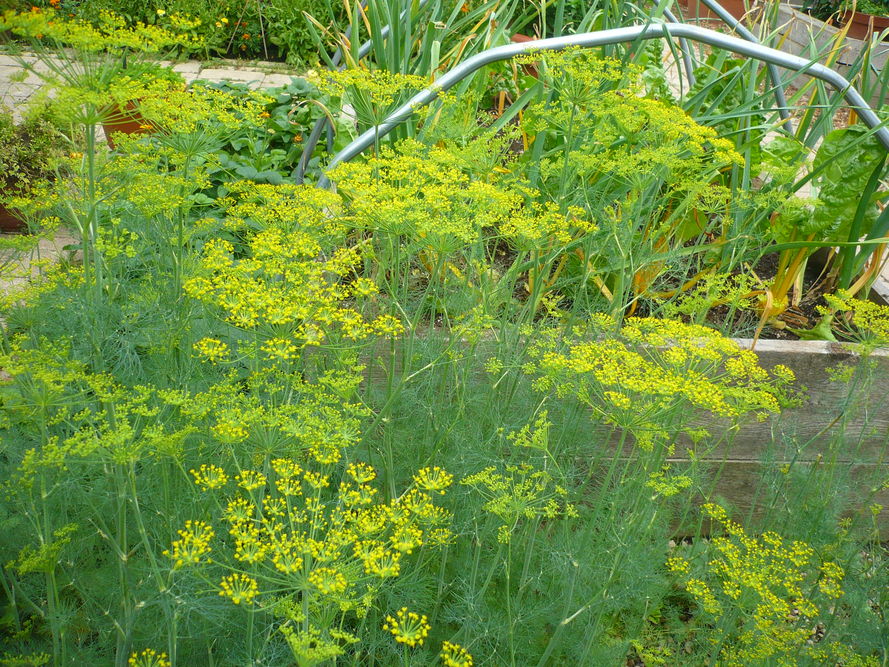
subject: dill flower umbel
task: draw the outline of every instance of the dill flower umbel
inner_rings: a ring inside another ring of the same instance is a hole
[[[453,481],[453,476],[438,466],[434,466],[421,469],[413,477],[415,483],[421,488],[426,491],[436,492],[442,495],[445,495],[445,489],[449,487]]]
[[[573,395],[587,405],[598,419],[626,430],[634,435],[638,448],[651,450],[656,442],[664,440],[663,423],[667,416],[680,418],[679,429],[689,432],[692,417],[705,412],[735,420],[751,415],[761,420],[778,413],[797,399],[790,386],[794,379],[790,370],[780,366],[771,372],[760,366],[757,355],[708,327],[652,318],[627,318],[618,337],[607,336],[599,340],[577,342],[565,352],[552,350],[543,345],[531,352],[540,359],[529,370],[541,373],[534,386],[541,391],[554,391],[558,397]],[[589,321],[594,331],[606,333],[614,323]]]
[[[387,615],[383,630],[390,632],[395,638],[397,642],[413,647],[421,645],[428,634],[431,627],[426,616],[409,611],[405,606],[397,612],[395,617]]]
[[[472,667],[473,663],[473,657],[466,649],[459,645],[445,640],[442,645],[442,649],[439,655],[443,664],[447,667]]]
[[[211,526],[203,521],[186,520],[185,528],[177,531],[180,539],[172,542],[171,549],[163,551],[163,555],[169,557],[173,562],[173,568],[175,569],[200,563],[203,557],[211,551],[210,542],[215,534]]]
[[[239,604],[243,602],[249,604],[259,593],[258,585],[255,579],[242,573],[236,573],[223,578],[220,584],[219,596],[230,598],[234,604]]]
[[[128,660],[128,667],[171,667],[171,663],[165,652],[158,652],[150,648],[146,648],[140,652],[136,652],[132,653]]]
[[[265,475],[258,471],[250,470],[244,470],[235,477],[239,487],[249,491],[257,489],[264,486],[267,480]]]
[[[324,567],[314,569],[310,574],[308,578],[310,583],[322,594],[327,595],[341,593],[347,589],[348,582],[345,576],[335,568]]]
[[[196,342],[193,346],[198,355],[214,363],[221,361],[228,356],[229,349],[227,344],[217,339],[207,337]]]
[[[498,530],[498,542],[509,543],[511,532],[521,519],[531,519],[538,517],[552,519],[560,516],[568,518],[579,516],[573,503],[566,502],[567,490],[554,482],[552,476],[546,471],[537,470],[527,463],[518,466],[512,465],[506,466],[505,473],[498,472],[496,468],[491,466],[462,480],[461,484],[471,486],[486,499],[483,509],[498,517],[503,523]]]
[[[203,489],[215,489],[220,488],[228,483],[228,477],[223,469],[213,464],[202,464],[198,470],[189,470],[195,479],[195,483]]]

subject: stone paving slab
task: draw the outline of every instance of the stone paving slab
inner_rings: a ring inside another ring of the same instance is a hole
[[[40,238],[36,248],[27,253],[19,255],[10,251],[8,255],[4,252],[0,252],[0,293],[6,296],[23,287],[39,274],[46,261],[55,261],[66,252],[65,247],[77,244],[79,240],[68,231],[59,229],[52,237]]]
[[[285,66],[280,63],[257,61],[251,61],[243,64],[239,61],[213,61],[208,63],[192,60],[180,62],[160,61],[164,65],[169,66],[182,75],[187,84],[199,79],[215,82],[229,81],[248,84],[252,88],[268,88],[286,86],[299,73],[287,71]],[[32,55],[25,54],[18,56],[0,52],[0,100],[10,106],[20,107],[31,99],[42,83],[37,73],[47,72],[51,69],[49,65]],[[28,68],[23,67],[22,62],[28,64]]]

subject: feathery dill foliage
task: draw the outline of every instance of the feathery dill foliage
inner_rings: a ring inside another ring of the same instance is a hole
[[[820,461],[807,456],[823,435],[797,440],[786,411],[805,396],[790,368],[762,365],[756,354],[698,321],[633,316],[633,308],[662,300],[666,279],[702,269],[671,302],[674,316],[699,320],[715,304],[750,301],[758,286],[721,265],[704,238],[728,244],[732,207],[723,172],[740,161],[730,144],[671,104],[645,95],[640,72],[592,55],[532,56],[541,71],[540,94],[513,129],[449,127],[455,100],[422,118],[415,135],[376,146],[373,154],[333,170],[336,192],[238,179],[217,168],[219,146],[262,127],[266,97],[145,81],[142,109],[150,134],[119,138],[112,153],[95,143],[95,118],[69,113],[86,140],[60,167],[61,178],[30,195],[30,212],[76,233],[76,246],[59,263],[35,262],[26,281],[3,294],[0,358],[0,544],[4,661],[13,664],[112,664],[119,667],[268,664],[612,665],[632,659],[651,664],[880,664],[886,660],[887,558],[881,539],[882,467],[886,447],[851,429],[833,435]],[[368,125],[426,80],[352,69],[319,82],[331,107],[347,100]],[[749,514],[740,522],[722,493],[737,433],[753,424],[771,452],[791,451],[783,465],[767,460]],[[838,294],[825,311],[873,347],[887,342],[886,309]],[[880,380],[840,367],[835,375],[850,383],[840,422]],[[68,89],[71,106],[98,106],[105,99]],[[842,523],[862,497],[873,509]],[[3,250],[30,252],[35,244],[18,241]]]

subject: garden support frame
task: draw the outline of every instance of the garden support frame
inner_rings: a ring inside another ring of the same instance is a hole
[[[873,131],[881,146],[889,153],[889,132],[862,96],[847,79],[831,68],[766,46],[697,26],[660,23],[598,31],[511,44],[492,48],[471,57],[442,76],[431,86],[418,93],[388,116],[382,123],[367,130],[342,149],[327,166],[328,171],[358,155],[411,116],[417,108],[425,106],[435,100],[439,95],[486,65],[537,51],[557,51],[572,47],[589,48],[659,38],[683,38],[717,47],[822,80],[843,95],[848,105],[855,110],[865,125]],[[325,174],[318,182],[318,187],[327,188],[332,187],[329,179]]]

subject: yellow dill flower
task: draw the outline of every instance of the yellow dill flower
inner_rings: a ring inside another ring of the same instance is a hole
[[[177,530],[180,539],[172,542],[171,550],[162,551],[163,555],[169,557],[173,562],[173,568],[175,569],[200,563],[203,557],[211,551],[210,542],[215,534],[211,526],[203,521],[186,520],[184,529]]]
[[[316,627],[309,624],[307,630],[296,630],[288,625],[281,626],[279,630],[287,642],[298,665],[318,665],[333,661],[345,653],[343,646],[357,643],[359,638],[347,632],[333,628],[327,630],[325,635]]]
[[[198,470],[189,470],[195,479],[195,483],[202,488],[210,490],[220,488],[226,485],[228,481],[228,477],[223,469],[213,464],[202,464]]]
[[[293,496],[297,496],[302,494],[302,483],[298,478],[292,477],[287,477],[283,478],[280,478],[275,481],[275,487],[281,495],[286,497]]]
[[[338,594],[344,592],[348,586],[348,582],[346,578],[337,568],[324,567],[313,569],[309,574],[308,580],[318,591],[324,595]]]
[[[228,356],[229,349],[227,344],[217,339],[206,337],[196,342],[193,347],[200,356],[212,362],[219,362]]]
[[[687,579],[686,586],[686,590],[701,602],[704,608],[708,613],[716,615],[722,613],[722,607],[715,597],[706,583],[698,579]]]
[[[691,487],[692,479],[685,475],[672,475],[668,474],[670,466],[666,465],[661,471],[657,471],[650,474],[649,478],[646,482],[646,486],[653,489],[657,494],[667,498],[677,495],[682,491]]]
[[[234,558],[240,561],[250,563],[259,563],[264,560],[269,546],[259,528],[253,525],[247,524],[238,524],[232,529],[236,529]]]
[[[133,652],[129,658],[127,663],[129,667],[172,667],[167,655],[165,652],[158,652],[150,648],[146,648],[140,652]]]
[[[445,490],[453,483],[453,476],[438,466],[434,466],[421,469],[413,476],[413,480],[419,487],[426,491],[436,492],[444,496]]]
[[[329,487],[329,476],[312,471],[306,471],[303,476],[306,483],[314,489],[318,490]]]
[[[852,298],[848,292],[841,290],[834,295],[824,295],[830,309],[821,309],[824,314],[830,314],[831,310],[844,312],[847,317],[847,325],[844,333],[849,337],[862,343],[868,347],[884,347],[889,346],[889,307],[868,301]]]
[[[364,484],[374,480],[376,477],[376,473],[371,465],[361,462],[356,463],[350,463],[347,467],[346,472],[356,482],[360,484]]]
[[[354,485],[348,482],[342,482],[339,487],[338,492],[338,497],[345,507],[352,507],[360,505],[367,505],[373,502],[373,498],[376,493],[376,489],[365,484]]]
[[[831,598],[839,598],[844,594],[840,584],[845,575],[844,570],[840,566],[833,562],[826,562],[821,565],[821,576],[818,583],[820,590],[826,595]]]
[[[533,386],[540,391],[554,391],[558,397],[573,395],[586,404],[598,419],[631,432],[640,448],[651,449],[665,435],[660,425],[668,417],[679,417],[678,427],[683,428],[701,411],[736,420],[751,413],[759,418],[777,412],[797,399],[787,385],[794,377],[783,369],[773,374],[761,367],[755,354],[741,349],[735,342],[706,327],[652,318],[627,318],[618,335],[611,334],[598,340],[578,342],[562,353],[544,345],[531,351],[539,359],[534,365],[539,375]]]
[[[687,574],[690,569],[690,563],[684,558],[677,556],[673,556],[667,559],[666,566],[670,572],[681,574]]]
[[[816,551],[803,541],[787,541],[775,532],[766,532],[757,537],[748,535],[740,524],[729,519],[725,509],[709,502],[703,506],[703,513],[713,521],[714,527],[722,527],[726,535],[711,538],[705,553],[700,554],[701,562],[695,572],[700,577],[688,577],[693,564],[675,555],[668,560],[667,569],[680,577],[686,590],[700,603],[705,613],[718,616],[731,612],[740,622],[723,641],[724,646],[719,657],[720,664],[753,664],[777,659],[778,663],[795,664],[796,657],[807,656],[819,664],[828,664],[815,655],[822,648],[811,643],[811,628],[821,613],[843,595],[841,584],[844,572],[837,564],[827,561],[816,567]]]
[[[289,340],[281,338],[273,338],[266,341],[262,344],[261,348],[270,360],[278,360],[287,361],[299,358],[301,348]]]
[[[605,391],[603,394],[608,401],[617,408],[625,410],[630,408],[632,403],[630,397],[620,392],[610,391]]]
[[[554,518],[558,516],[568,517],[576,515],[576,509],[569,503],[564,502],[568,492],[562,486],[555,484],[550,474],[544,471],[537,470],[527,463],[519,466],[508,465],[503,473],[491,466],[462,480],[461,484],[471,486],[487,500],[482,508],[500,518],[503,523],[497,536],[502,542],[507,539],[519,520],[537,517]]]
[[[286,574],[293,574],[301,571],[303,566],[304,561],[300,554],[301,543],[298,540],[289,539],[281,541],[280,540],[273,542],[271,559],[273,564],[276,569]]]
[[[425,615],[420,615],[403,607],[396,613],[395,617],[387,615],[383,630],[391,633],[395,638],[397,642],[412,647],[422,645],[431,628]]]
[[[439,655],[442,662],[445,667],[472,667],[473,663],[473,657],[466,649],[459,645],[445,640],[442,645],[442,649]]]
[[[238,486],[248,491],[257,489],[265,486],[267,479],[265,475],[259,471],[249,470],[244,470],[235,477]]]
[[[254,518],[256,507],[250,502],[242,497],[238,497],[228,502],[224,515],[225,519],[233,524],[238,524],[250,522]]]
[[[422,544],[423,531],[409,523],[402,521],[395,528],[393,533],[390,537],[390,542],[393,548],[398,551],[410,554],[412,550]]]
[[[396,577],[400,574],[402,553],[398,551],[393,551],[382,548],[373,551],[363,559],[363,563],[366,574],[382,578],[387,578]]]
[[[250,603],[259,595],[259,589],[256,580],[246,574],[240,573],[236,573],[225,577],[221,581],[219,595],[230,599],[235,604]]]
[[[278,477],[282,479],[291,478],[298,476],[302,474],[302,468],[297,463],[290,459],[278,458],[271,461],[272,467]]]

